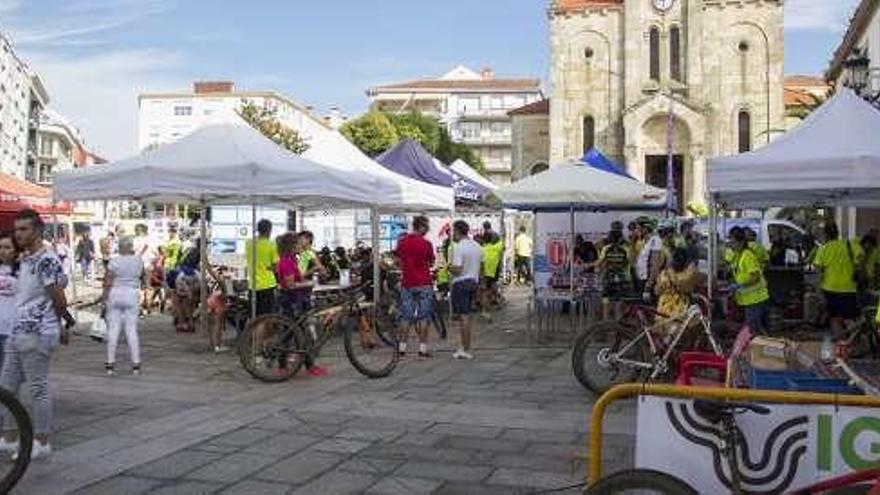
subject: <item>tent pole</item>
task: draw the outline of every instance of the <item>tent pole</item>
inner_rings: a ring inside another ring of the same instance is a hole
[[[207,242],[207,204],[205,200],[201,200],[200,228],[200,240],[199,244],[200,258],[200,285],[200,304],[201,308],[200,313],[201,320],[200,327],[203,334],[208,334],[208,313],[207,309],[208,289],[207,281],[208,271]]]
[[[574,300],[574,287],[575,277],[574,273],[575,239],[575,220],[574,203],[570,207],[570,237],[569,260],[570,282],[570,299]]]
[[[709,248],[708,255],[707,293],[710,303],[710,318],[712,313],[714,288],[716,283],[717,267],[717,204],[714,196],[711,196],[709,203],[710,213],[708,231],[708,244]]]
[[[378,307],[381,294],[381,290],[380,255],[379,238],[380,220],[379,213],[376,207],[371,207],[370,214],[371,225],[373,276],[373,298],[374,308]]]
[[[251,220],[251,257],[250,262],[251,270],[249,270],[247,275],[249,280],[250,292],[251,319],[255,319],[257,311],[256,306],[256,281],[257,237],[256,228],[257,220],[256,205],[255,200],[252,199]]]

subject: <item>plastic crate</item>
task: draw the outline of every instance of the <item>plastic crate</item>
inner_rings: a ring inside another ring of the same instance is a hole
[[[762,370],[751,368],[750,373],[750,387],[754,389],[768,390],[792,391],[837,394],[862,395],[863,393],[859,388],[851,385],[846,379],[823,378],[818,376],[811,370],[795,371]]]
[[[805,378],[817,378],[815,374],[811,371],[766,370],[751,368],[749,382],[750,388],[762,390],[790,390],[790,382],[792,379]]]
[[[793,378],[789,380],[790,391],[810,392],[834,394],[861,395],[864,393],[857,387],[850,385],[848,381],[843,379],[837,379],[817,378]]]

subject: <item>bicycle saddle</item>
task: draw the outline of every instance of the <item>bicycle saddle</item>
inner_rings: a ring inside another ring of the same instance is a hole
[[[743,412],[749,411],[761,415],[766,415],[771,412],[769,408],[759,405],[748,403],[708,400],[694,400],[694,411],[701,417],[713,424],[721,422],[721,420]]]

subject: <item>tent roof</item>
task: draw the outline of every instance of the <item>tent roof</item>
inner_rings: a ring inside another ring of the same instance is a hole
[[[523,179],[508,186],[499,188],[496,192],[506,207],[528,210],[568,210],[572,205],[579,210],[626,209],[663,209],[666,205],[666,191],[614,174],[609,173],[587,166],[581,162],[572,162],[552,167],[548,170]]]
[[[468,179],[476,184],[493,191],[498,187],[488,179],[483,176],[462,160],[458,159],[448,166],[452,171],[457,173],[463,177]]]
[[[597,169],[624,177],[635,180],[631,175],[608,158],[596,148],[592,147],[583,157],[581,161],[590,166]]]
[[[411,139],[403,139],[396,145],[379,156],[376,160],[388,169],[400,174],[426,183],[444,187],[452,187],[453,178],[435,165],[434,159],[420,144]]]
[[[757,151],[711,160],[708,172],[708,190],[724,206],[738,208],[759,208],[775,206],[827,205],[832,206],[880,206],[880,141],[877,137],[877,131],[880,127],[880,112],[849,89],[843,89],[813,113],[797,127]]]
[[[58,174],[55,179],[55,194],[59,199],[76,200],[128,199],[178,203],[203,201],[214,204],[279,203],[306,208],[394,206],[393,199],[400,196],[400,185],[386,178],[360,171],[353,172],[320,164],[290,153],[245,124],[221,124],[202,127],[178,141],[121,161]]]
[[[319,163],[378,176],[394,182],[399,188],[396,197],[386,197],[382,199],[401,205],[393,209],[416,211],[449,211],[454,209],[454,199],[452,191],[447,187],[428,184],[400,174],[386,168],[366,155],[337,131],[317,126],[310,131],[301,131],[305,136],[310,148],[301,156]]]

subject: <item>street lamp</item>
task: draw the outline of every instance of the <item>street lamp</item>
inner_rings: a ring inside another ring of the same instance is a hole
[[[843,65],[847,73],[845,85],[861,95],[868,86],[869,82],[869,69],[870,59],[865,55],[861,49],[856,48],[844,62]]]

